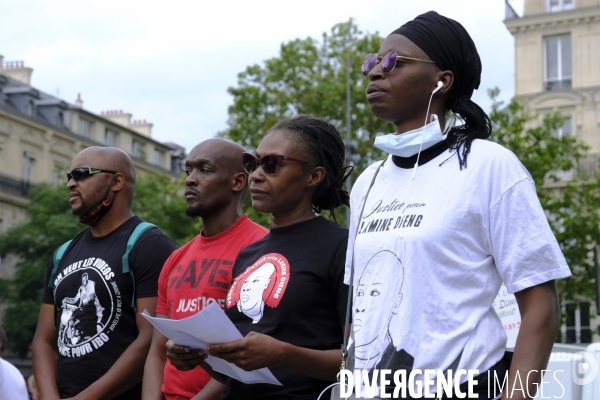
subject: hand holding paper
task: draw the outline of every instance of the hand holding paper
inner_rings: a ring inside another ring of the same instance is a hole
[[[168,340],[166,344],[167,352],[167,357],[172,365],[179,371],[189,371],[199,366],[202,368],[206,369],[204,365],[208,355],[202,350],[191,349],[186,346],[182,346],[178,345],[171,340]]]
[[[212,303],[202,311],[190,317],[178,320],[151,317],[145,310],[142,314],[149,322],[168,338],[177,344],[192,349],[199,349],[205,351],[208,344],[215,344],[233,342],[243,339],[241,334],[216,303]],[[205,360],[215,371],[219,372],[245,383],[265,383],[282,385],[266,367],[252,371],[245,371],[237,366],[221,358],[213,357],[209,355]]]
[[[245,370],[252,370],[268,366],[276,366],[280,355],[285,351],[281,348],[282,342],[264,334],[254,332],[250,332],[247,336],[240,340],[234,342],[209,345],[207,350],[210,355],[223,359],[240,367]]]

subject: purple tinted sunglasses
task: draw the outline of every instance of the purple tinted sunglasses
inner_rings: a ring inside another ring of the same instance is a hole
[[[398,56],[395,50],[387,53],[382,57],[374,54],[368,55],[365,59],[362,64],[361,71],[364,76],[366,76],[374,69],[377,64],[381,63],[383,73],[389,73],[394,69],[396,65],[399,60],[406,60],[419,61],[431,63],[436,63],[433,61],[420,59],[404,56]]]

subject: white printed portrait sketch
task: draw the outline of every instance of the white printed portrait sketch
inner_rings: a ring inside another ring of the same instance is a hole
[[[73,336],[73,325],[72,316],[73,312],[77,309],[77,306],[65,303],[64,298],[62,304],[62,309],[60,321],[59,336],[59,342],[65,344],[70,343]]]
[[[240,299],[237,304],[238,310],[242,312],[256,323],[263,317],[265,302],[264,297],[264,293],[271,281],[272,277],[277,269],[273,263],[269,262],[264,264],[251,273],[245,280],[242,285],[240,293]]]
[[[352,323],[354,336],[355,356],[355,369],[364,369],[371,370],[377,365],[386,349],[392,342],[389,327],[392,316],[397,313],[402,300],[402,286],[404,278],[404,272],[402,262],[394,252],[386,250],[377,253],[370,259],[363,271],[355,288]]]
[[[94,307],[93,313],[97,316],[96,330],[98,333],[103,329],[101,322],[104,309],[101,305],[96,294],[95,287],[95,282],[89,279],[88,273],[84,273],[81,278],[82,284],[79,288],[75,297],[72,298],[66,297],[62,300],[62,309],[60,321],[59,336],[59,342],[69,345],[74,345],[81,341],[84,332],[76,326],[80,323],[79,316],[85,315],[88,307]]]

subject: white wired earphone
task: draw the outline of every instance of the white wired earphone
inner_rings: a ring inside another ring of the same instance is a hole
[[[429,115],[430,106],[432,101],[433,95],[443,88],[443,86],[444,86],[442,81],[438,81],[436,85],[436,88],[432,91],[428,105],[425,120],[423,125],[427,125],[427,122]],[[419,151],[417,155],[417,159],[414,167],[412,179],[414,180],[414,179],[416,175],[416,171],[418,166],[418,162],[419,160],[422,147],[422,141],[420,146]]]

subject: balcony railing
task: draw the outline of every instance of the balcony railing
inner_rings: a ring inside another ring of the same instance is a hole
[[[34,187],[30,182],[25,180],[17,179],[4,175],[0,174],[0,192],[23,197],[26,197],[30,189]]]
[[[567,90],[571,89],[572,85],[572,83],[571,79],[563,79],[565,80],[555,81],[547,81],[545,85],[546,85],[546,90],[548,91]]]

